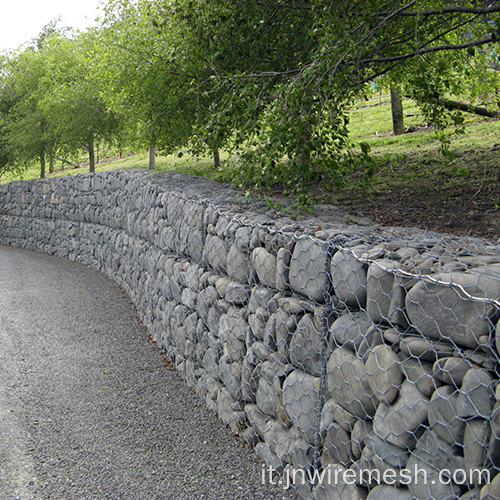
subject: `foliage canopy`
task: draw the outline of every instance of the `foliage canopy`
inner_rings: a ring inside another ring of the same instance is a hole
[[[240,183],[288,185],[299,201],[307,201],[307,187],[311,182],[341,180],[343,173],[364,167],[370,174],[369,148],[364,144],[358,149],[351,144],[348,133],[349,111],[354,102],[373,93],[373,86],[396,85],[417,102],[441,138],[444,154],[449,154],[449,127],[462,127],[461,108],[450,101],[450,96],[476,103],[495,102],[499,84],[496,46],[500,35],[500,1],[471,0],[458,3],[447,0],[355,0],[351,1],[309,0],[110,0],[106,5],[100,29],[70,37],[49,29],[38,46],[25,48],[8,57],[0,78],[0,126],[6,133],[0,144],[0,162],[12,165],[21,154],[28,161],[39,155],[87,146],[94,140],[133,144],[137,147],[154,147],[166,153],[190,147],[193,152],[227,150],[233,154],[234,178]],[[20,141],[20,132],[30,130]]]

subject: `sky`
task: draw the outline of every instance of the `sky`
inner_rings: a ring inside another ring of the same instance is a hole
[[[46,25],[59,16],[63,17],[59,26],[69,26],[82,31],[93,25],[100,12],[97,8],[102,0],[0,0],[0,52],[9,49],[14,49],[36,37]]]

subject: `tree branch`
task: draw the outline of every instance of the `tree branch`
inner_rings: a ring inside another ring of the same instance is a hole
[[[476,7],[455,6],[449,7],[444,7],[443,9],[439,9],[424,11],[420,11],[416,12],[414,11],[406,12],[408,11],[399,12],[398,15],[408,17],[416,17],[421,16],[426,17],[430,16],[447,14],[458,13],[464,13],[481,15],[485,15],[493,13],[500,12],[500,3],[495,4],[486,8]],[[385,16],[390,12],[381,12],[376,15]]]
[[[438,103],[442,105],[446,108],[450,110],[457,110],[482,116],[493,118],[500,118],[500,111],[492,111],[482,107],[464,103],[462,102],[445,99],[439,99]]]
[[[436,52],[454,50],[460,50],[468,48],[487,44],[497,42],[497,37],[491,34],[484,38],[470,42],[459,44],[453,44],[430,47],[422,49],[417,49],[417,50],[396,56],[383,58],[379,58],[365,59],[358,61],[358,64],[382,63],[405,60],[420,55]],[[354,64],[354,61],[349,64]]]

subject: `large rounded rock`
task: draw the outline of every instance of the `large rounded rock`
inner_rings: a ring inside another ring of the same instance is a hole
[[[276,274],[277,270],[276,265],[277,261],[275,256],[267,251],[265,248],[259,247],[253,250],[252,255],[252,262],[260,282],[269,287],[275,289],[277,288],[276,279]]]
[[[323,470],[323,479],[314,489],[313,500],[365,500],[367,495],[367,489],[353,484],[352,477],[356,475],[355,471],[349,470],[338,464],[331,464]]]
[[[457,402],[457,413],[459,417],[468,418],[480,417],[486,419],[490,418],[494,403],[493,380],[489,373],[485,370],[478,368],[468,370],[464,377]]]
[[[328,276],[326,272],[327,245],[304,238],[297,241],[294,248],[289,271],[289,280],[290,286],[294,291],[312,299],[318,302],[323,302],[328,280]]]
[[[386,259],[381,259],[375,261],[370,264],[367,274],[367,296],[366,311],[370,318],[376,323],[383,323],[398,324],[404,327],[408,326],[404,311],[404,294],[401,287],[395,279],[394,271],[401,267],[399,262]]]
[[[312,314],[308,313],[302,317],[298,324],[296,329],[291,338],[289,347],[290,359],[292,365],[314,376],[320,376],[322,371],[322,338],[321,333],[317,331],[314,323]],[[325,354],[327,357],[331,352],[331,347],[329,345]]]
[[[460,346],[475,348],[479,345],[479,338],[489,334],[492,327],[490,319],[495,311],[494,306],[484,302],[472,300],[470,296],[481,299],[486,298],[498,299],[500,295],[500,280],[489,276],[467,272],[457,272],[453,273],[441,273],[430,276],[432,279],[442,283],[437,283],[422,281],[413,287],[408,293],[406,299],[406,311],[411,323],[420,333],[435,339],[447,339]]]
[[[320,392],[320,379],[307,374],[300,370],[295,370],[288,375],[283,384],[283,398],[285,409],[293,424],[298,429],[304,434],[309,443],[314,444],[317,427],[317,421]]]
[[[374,487],[370,492],[366,500],[414,500],[413,495],[408,488],[404,487],[397,488],[397,487],[390,485],[381,484]]]
[[[249,283],[252,279],[255,272],[249,255],[239,250],[237,246],[234,243],[229,250],[227,257],[227,272],[230,277],[242,283]]]
[[[206,241],[204,252],[204,259],[215,269],[219,271],[225,272],[227,263],[228,250],[223,240],[217,236],[208,234]]]
[[[325,467],[331,464],[341,464],[347,466],[349,466],[353,459],[351,441],[349,433],[339,425],[333,424],[328,430],[326,434],[321,460],[323,466]]]
[[[331,263],[331,277],[334,290],[339,300],[348,305],[357,307],[364,308],[366,304],[367,291],[366,286],[366,265],[349,252],[339,251],[334,254]]]
[[[362,358],[369,349],[373,340],[375,334],[377,330],[375,326],[368,316],[363,311],[355,314],[345,314],[336,319],[331,326],[329,332],[334,345],[339,346],[343,346],[352,350]]]
[[[437,389],[432,396],[429,405],[428,414],[429,426],[444,440],[452,445],[462,445],[465,428],[465,421],[457,416],[457,410],[458,392],[454,387],[446,385]]]
[[[402,385],[398,396],[394,403],[390,406],[385,403],[380,404],[374,417],[374,431],[378,436],[396,446],[410,449],[414,447],[417,441],[419,427],[427,421],[428,415],[428,399],[419,392],[413,383],[406,381]]]
[[[390,347],[384,344],[376,346],[371,350],[365,363],[366,372],[369,376],[369,384],[375,396],[379,401],[391,404],[396,397],[403,379],[403,375],[400,366],[400,361],[398,357]]]
[[[350,351],[343,348],[338,348],[332,354],[329,359],[327,367],[327,387],[330,394],[336,402],[350,413],[363,420],[372,417],[375,413],[378,402],[374,395],[369,382],[370,378],[366,371],[363,361]]]

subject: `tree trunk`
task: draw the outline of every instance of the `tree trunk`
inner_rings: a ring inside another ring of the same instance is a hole
[[[94,141],[92,137],[89,141],[87,148],[89,155],[89,172],[91,173],[95,173],[95,158]]]
[[[49,159],[49,173],[54,173],[54,157],[51,156]]]
[[[42,150],[40,154],[40,163],[41,169],[40,174],[40,178],[45,178],[46,164],[46,162],[45,155],[43,147]]]
[[[404,133],[404,121],[403,108],[400,90],[399,88],[391,86],[390,90],[391,102],[391,107],[393,127],[393,131],[394,135],[400,135]]]
[[[149,162],[148,169],[154,171],[156,167],[156,163],[155,159],[156,155],[156,149],[154,146],[150,146],[149,149]]]
[[[220,154],[218,149],[216,147],[213,151],[214,164],[214,168],[218,168],[220,165]]]

